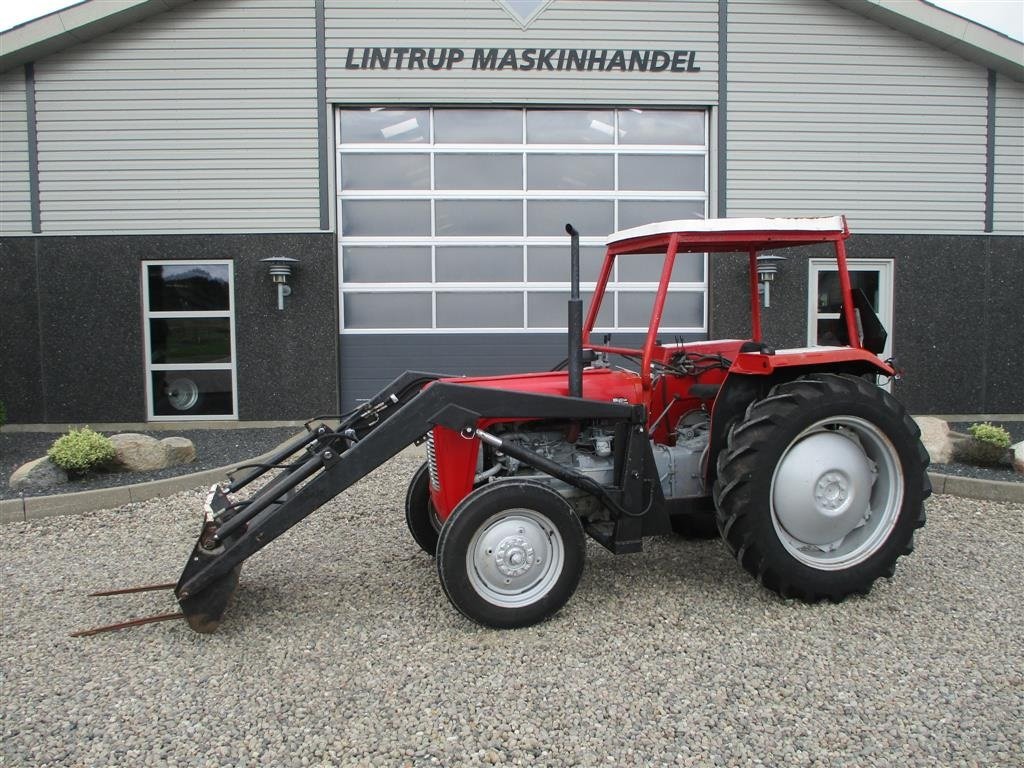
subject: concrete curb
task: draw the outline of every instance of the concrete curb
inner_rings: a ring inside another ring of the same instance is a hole
[[[947,475],[929,472],[929,477],[932,483],[933,493],[950,495],[981,500],[1018,503],[1024,503],[1024,483],[989,480],[951,475]]]
[[[227,473],[240,465],[258,463],[268,458],[284,444],[294,438],[293,436],[269,451],[254,458],[242,460],[220,467],[170,478],[122,486],[64,494],[0,500],[0,524],[31,521],[59,515],[78,514],[117,507],[203,486],[209,486],[224,480]],[[409,446],[397,455],[425,457],[425,448],[421,446]]]
[[[0,524],[29,521],[60,515],[77,514],[120,506],[219,482],[233,469],[243,464],[258,463],[271,455],[276,448],[257,457],[236,462],[221,467],[166,479],[96,490],[56,495],[0,500]],[[929,472],[933,493],[951,495],[975,499],[1024,504],[1024,483],[977,479]],[[409,446],[398,455],[425,456],[425,451],[422,446]]]

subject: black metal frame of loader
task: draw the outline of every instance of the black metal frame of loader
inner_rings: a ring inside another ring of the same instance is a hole
[[[256,466],[224,489],[217,487],[210,495],[204,527],[174,591],[187,621],[198,632],[212,632],[217,628],[236,585],[242,562],[412,443],[419,441],[437,425],[480,440],[524,463],[595,496],[611,511],[611,522],[591,524],[586,529],[593,538],[615,553],[640,551],[643,537],[670,532],[668,513],[646,430],[647,412],[642,406],[484,388],[437,381],[444,375],[406,371],[334,430],[320,423],[279,450],[266,464]],[[553,418],[604,422],[615,426],[615,484],[609,488],[521,446],[476,428],[480,420],[488,418],[531,419]],[[303,449],[307,457],[286,467],[286,471],[248,500],[232,505],[225,495],[241,489]]]

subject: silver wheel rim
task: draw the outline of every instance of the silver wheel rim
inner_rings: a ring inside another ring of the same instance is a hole
[[[563,570],[565,549],[561,535],[549,518],[534,510],[518,508],[503,511],[489,518],[474,534],[466,554],[466,567],[470,582],[476,592],[489,603],[504,608],[517,608],[535,603],[553,588]]]
[[[898,454],[890,439],[875,425],[860,417],[840,416],[821,420],[801,432],[784,451],[773,473],[770,496],[772,522],[780,541],[788,552],[801,563],[820,570],[838,570],[852,567],[868,559],[884,545],[897,521],[904,497],[904,483]]]
[[[182,411],[191,409],[197,404],[199,397],[199,391],[198,387],[194,381],[188,378],[179,378],[171,380],[168,384],[166,389],[168,400],[171,406],[177,410]]]

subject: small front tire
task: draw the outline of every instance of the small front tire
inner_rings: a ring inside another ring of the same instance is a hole
[[[554,614],[570,599],[580,581],[585,559],[585,540],[582,525],[570,505],[558,494],[542,484],[525,481],[504,481],[483,487],[469,494],[455,509],[442,528],[437,551],[437,562],[441,585],[452,604],[467,617],[483,625],[495,628],[519,628],[539,623]]]
[[[436,555],[441,524],[430,496],[429,464],[425,461],[416,471],[410,480],[405,501],[405,513],[407,526],[414,540],[422,550],[432,557]]]

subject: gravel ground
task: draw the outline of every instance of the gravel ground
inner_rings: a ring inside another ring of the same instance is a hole
[[[218,634],[199,637],[179,621],[85,639],[68,638],[71,630],[173,608],[167,593],[90,600],[83,595],[94,588],[175,579],[198,529],[201,490],[88,515],[6,525],[0,531],[3,697],[0,757],[5,766],[423,766],[532,765],[559,766],[1020,766],[1024,761],[1024,581],[1020,577],[1024,507],[934,496],[916,553],[867,596],[836,605],[808,606],[778,599],[749,579],[720,543],[654,539],[643,554],[614,557],[592,543],[580,589],[567,607],[546,624],[508,633],[479,628],[451,609],[439,587],[433,562],[410,541],[401,512],[404,487],[418,460],[399,456],[247,563],[238,596]]]
[[[67,493],[152,481],[215,468],[254,457],[266,452],[301,431],[302,427],[140,432],[160,439],[178,435],[192,440],[196,448],[197,458],[195,462],[165,469],[146,472],[103,472],[94,474],[85,479],[69,483],[47,491],[26,492],[25,496]],[[46,454],[47,450],[60,435],[55,433],[12,433],[0,433],[0,499],[15,498],[22,494],[11,489],[7,482],[13,471],[23,464]],[[102,432],[108,436],[114,432]]]

